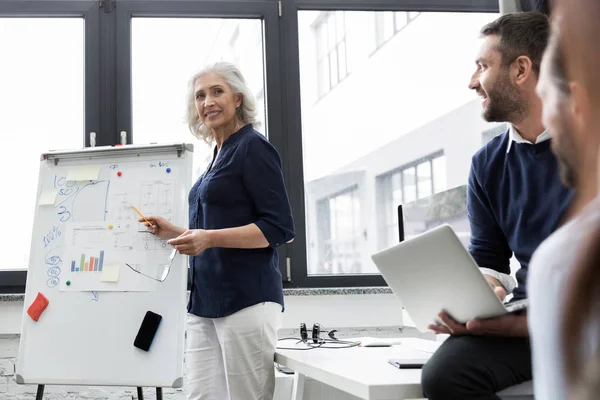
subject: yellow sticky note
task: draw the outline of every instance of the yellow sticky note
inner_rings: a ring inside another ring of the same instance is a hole
[[[38,204],[41,206],[46,205],[54,205],[58,191],[59,190],[53,189],[45,189],[47,190],[42,190],[39,200]]]
[[[102,274],[101,279],[102,282],[118,282],[119,278],[119,274],[121,266],[117,265],[112,265],[108,264],[103,266]]]
[[[70,168],[67,175],[67,181],[80,181],[93,180],[97,180],[99,176],[100,168],[99,166],[82,166],[78,167]]]

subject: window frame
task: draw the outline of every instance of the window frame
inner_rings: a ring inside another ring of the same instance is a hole
[[[291,288],[354,287],[374,287],[387,286],[381,275],[371,274],[328,276],[308,276],[307,254],[305,189],[303,175],[303,151],[300,88],[300,64],[298,40],[298,11],[338,11],[382,11],[459,12],[499,13],[498,0],[375,0],[369,3],[362,0],[283,0],[283,25],[287,29],[283,38],[284,75],[283,88],[286,94],[286,140],[284,154],[284,167],[288,185],[288,192],[294,216],[297,236],[291,244],[286,245],[291,263],[289,281],[284,282],[284,287]]]
[[[122,19],[125,11],[148,13],[158,16],[176,16],[180,17],[201,16],[260,17],[268,13],[270,23],[265,22],[264,42],[268,108],[269,139],[278,150],[282,159],[285,180],[295,221],[297,235],[294,241],[279,248],[280,264],[285,287],[355,287],[386,286],[382,276],[376,275],[307,276],[307,266],[301,116],[298,32],[298,12],[304,10],[338,11],[393,11],[484,12],[497,13],[499,9],[498,0],[375,0],[369,3],[362,0],[211,0],[165,1],[130,0],[126,1],[58,0],[0,0],[0,17],[83,17],[85,21],[85,83],[85,145],[89,147],[89,132],[96,132],[96,146],[120,144],[120,131],[128,131],[128,143],[132,143],[131,126],[131,60],[125,60],[124,55],[130,54],[129,44],[117,39],[126,34]],[[24,293],[27,270],[1,270],[0,275],[0,293]],[[116,9],[111,12],[106,8],[116,5]],[[121,93],[128,93],[128,97],[121,97]]]
[[[90,142],[89,132],[96,132],[96,142],[97,146],[109,144],[110,140],[104,133],[102,122],[103,111],[102,107],[101,86],[99,80],[94,78],[99,75],[102,60],[100,50],[102,39],[99,34],[101,11],[97,1],[84,0],[76,1],[46,1],[0,0],[0,18],[83,18],[85,26],[84,37],[85,48],[84,53],[84,129],[83,133],[85,146],[89,146]],[[23,269],[0,270],[0,293],[25,293],[28,264]]]
[[[283,32],[280,26],[279,2],[270,0],[233,1],[229,0],[155,1],[76,0],[72,1],[0,0],[0,17],[83,17],[85,21],[85,84],[85,147],[90,145],[88,132],[96,132],[96,146],[121,144],[120,131],[127,131],[127,144],[133,144],[131,92],[131,16],[156,17],[255,18],[263,20],[264,34],[263,38],[266,96],[268,102],[267,121],[269,129],[269,140],[283,154],[284,113],[281,86],[281,39]],[[28,266],[21,270],[0,270],[0,293],[24,293]],[[281,275],[287,276],[286,247],[279,250]]]
[[[266,88],[266,98],[268,139],[280,153],[283,148],[284,137],[283,103],[281,87],[280,20],[278,13],[278,4],[273,1],[206,0],[184,1],[179,0],[159,1],[136,0],[119,1],[116,11],[116,34],[118,39],[116,47],[117,87],[116,101],[117,105],[117,132],[126,131],[128,145],[134,142],[132,103],[131,18],[142,17],[169,18],[210,18],[263,19],[263,41],[264,81]],[[288,275],[286,246],[282,246],[278,251],[280,272],[284,279]]]

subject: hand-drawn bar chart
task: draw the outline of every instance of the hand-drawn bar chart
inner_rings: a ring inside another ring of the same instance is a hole
[[[80,260],[76,261],[77,260],[71,260],[71,272],[101,272],[102,270],[104,259],[104,252],[102,249],[99,253],[99,257],[91,256],[88,258],[86,258],[86,254],[81,254]]]

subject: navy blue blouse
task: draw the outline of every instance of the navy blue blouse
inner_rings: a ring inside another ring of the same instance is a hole
[[[191,293],[187,311],[201,317],[212,318],[225,317],[247,307],[263,302],[277,302],[283,306],[282,278],[278,266],[278,256],[276,248],[295,237],[293,218],[283,178],[281,162],[278,152],[268,141],[249,124],[230,136],[223,144],[218,156],[193,186],[189,195],[189,217],[190,229],[203,229],[210,230],[245,226],[255,222],[269,243],[267,248],[250,249],[210,248],[198,255],[190,258]]]

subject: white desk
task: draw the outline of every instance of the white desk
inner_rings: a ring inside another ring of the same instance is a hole
[[[421,376],[421,370],[400,370],[386,362],[391,358],[422,359],[430,357],[429,353],[412,348],[407,345],[398,345],[390,347],[358,347],[343,349],[315,349],[303,351],[297,350],[277,350],[274,361],[296,371],[293,393],[293,400],[302,400],[304,381],[306,376],[366,400],[388,400],[409,399],[422,397],[420,382]]]
[[[420,386],[421,370],[400,370],[387,362],[390,358],[417,359],[429,358],[441,343],[417,338],[402,338],[398,340],[403,344],[390,347],[358,347],[343,349],[279,350],[275,353],[275,362],[296,371],[291,400],[303,400],[305,376],[313,379],[366,400],[390,400],[415,399],[424,397]],[[506,399],[533,399],[533,390],[531,381],[505,389],[497,394]],[[284,344],[280,346],[292,347],[289,342]]]

